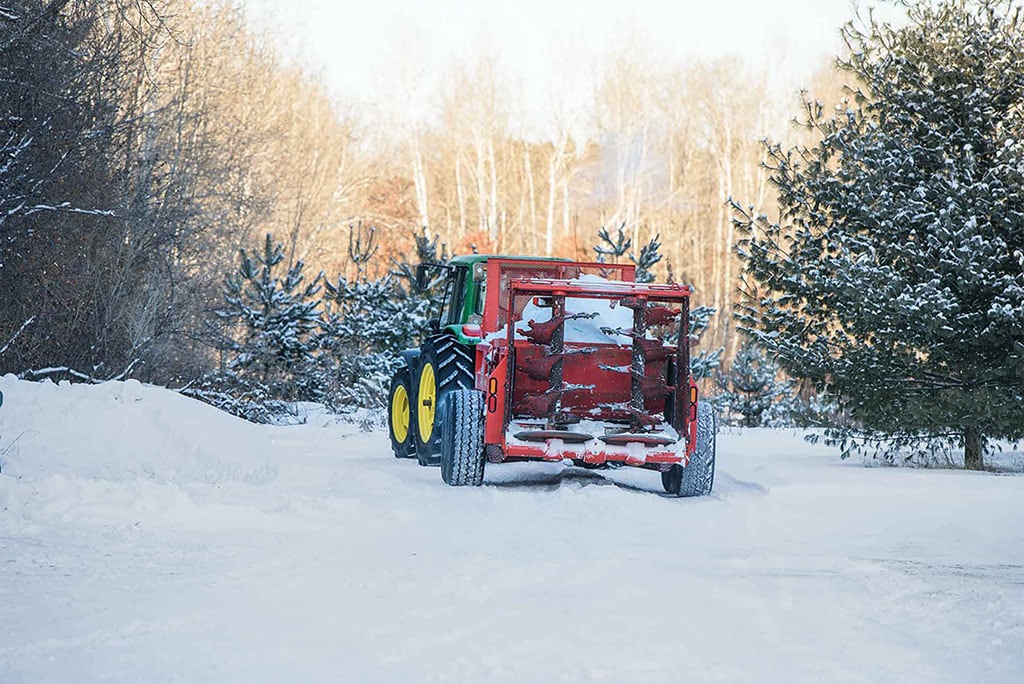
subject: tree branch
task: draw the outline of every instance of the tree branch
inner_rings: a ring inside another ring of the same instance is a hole
[[[35,321],[36,317],[32,316],[24,322],[18,330],[4,345],[0,350],[0,357],[4,354],[27,327]]]

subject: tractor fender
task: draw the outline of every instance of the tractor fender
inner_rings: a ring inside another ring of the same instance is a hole
[[[402,358],[405,365],[410,374],[410,378],[414,375],[418,364],[419,357],[421,353],[420,349],[408,349],[399,352],[399,356]]]

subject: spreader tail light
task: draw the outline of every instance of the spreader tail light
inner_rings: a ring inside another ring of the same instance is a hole
[[[696,386],[690,386],[690,421],[696,421],[697,417],[697,404],[698,394]]]

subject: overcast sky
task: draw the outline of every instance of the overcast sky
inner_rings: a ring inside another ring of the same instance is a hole
[[[766,68],[795,92],[839,45],[838,28],[853,12],[851,0],[615,0],[517,0],[509,2],[470,0],[245,0],[256,25],[271,28],[291,54],[299,53],[304,64],[321,72],[330,88],[344,100],[376,101],[386,95],[398,70],[417,72],[426,92],[444,76],[453,59],[470,58],[485,49],[495,54],[522,90],[528,117],[542,119],[553,80],[591,87],[595,63],[626,36],[636,36],[666,65],[728,54],[738,54],[758,66]],[[410,111],[417,110],[416,93],[410,93]]]

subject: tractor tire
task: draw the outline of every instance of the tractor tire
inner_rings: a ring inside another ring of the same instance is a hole
[[[710,403],[705,401],[697,404],[697,440],[696,449],[685,469],[677,464],[662,473],[662,484],[667,493],[680,497],[691,497],[709,495],[712,490],[715,466],[717,421],[713,408]]]
[[[415,454],[421,466],[438,465],[440,461],[440,446],[442,427],[440,409],[447,394],[456,389],[468,389],[473,387],[473,360],[471,351],[465,346],[460,344],[451,336],[442,335],[433,338],[426,343],[421,353],[413,387],[416,399],[414,417]]]
[[[388,425],[392,450],[396,458],[410,458],[415,456],[415,440],[413,435],[412,410],[414,402],[411,390],[411,382],[409,370],[404,365],[393,375],[390,386],[388,404]]]
[[[476,390],[456,389],[447,394],[442,412],[443,423],[441,445],[441,473],[443,481],[450,486],[480,486],[483,481],[485,463],[484,440],[484,420],[485,398],[483,393]]]

